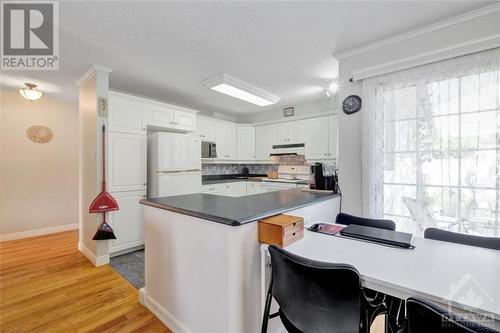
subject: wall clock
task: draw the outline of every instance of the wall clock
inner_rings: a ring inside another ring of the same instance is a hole
[[[355,95],[351,95],[347,97],[343,100],[342,107],[344,113],[349,115],[357,112],[361,110],[362,106],[362,100],[359,96]]]

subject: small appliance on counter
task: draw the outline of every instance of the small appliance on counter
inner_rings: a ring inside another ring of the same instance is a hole
[[[311,165],[311,174],[309,184],[310,189],[320,190],[333,191],[333,193],[338,193],[338,178],[337,171],[334,165],[319,163],[320,162]]]
[[[217,158],[216,143],[212,142],[208,142],[202,141],[201,144],[201,157],[204,158]]]

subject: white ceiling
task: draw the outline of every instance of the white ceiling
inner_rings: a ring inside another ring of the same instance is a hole
[[[110,82],[111,87],[196,108],[209,112],[215,111],[233,115],[267,110],[210,90],[201,81],[223,72],[259,87],[281,97],[280,106],[310,102],[324,97],[323,89],[337,74],[337,65],[331,54],[341,52],[443,20],[491,4],[483,1],[406,1],[262,2],[247,1],[235,2],[220,1],[216,2],[139,2],[121,1],[93,2],[60,1],[60,71],[11,71],[2,73],[2,87],[8,89],[19,88],[26,80],[38,83],[47,96],[74,100],[78,99],[78,89],[75,83],[93,64],[114,68]]]

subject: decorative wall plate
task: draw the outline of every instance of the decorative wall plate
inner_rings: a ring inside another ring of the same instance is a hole
[[[28,138],[32,141],[36,143],[47,143],[51,141],[53,137],[52,131],[47,127],[45,126],[39,125],[35,125],[30,127],[26,130],[26,131]]]

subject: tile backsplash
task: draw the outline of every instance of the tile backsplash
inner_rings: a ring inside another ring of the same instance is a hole
[[[202,164],[202,175],[214,175],[235,174],[239,174],[245,166],[248,168],[250,174],[266,174],[270,171],[278,171],[278,165],[307,165],[305,158],[301,155],[294,156],[290,155],[291,156],[274,156],[272,157],[274,164],[227,164],[205,163]]]
[[[269,164],[221,164],[207,163],[202,165],[202,175],[217,175],[234,174],[238,174],[242,173],[242,169],[246,166],[249,170],[249,174],[266,174],[270,171],[276,171],[279,165]]]

